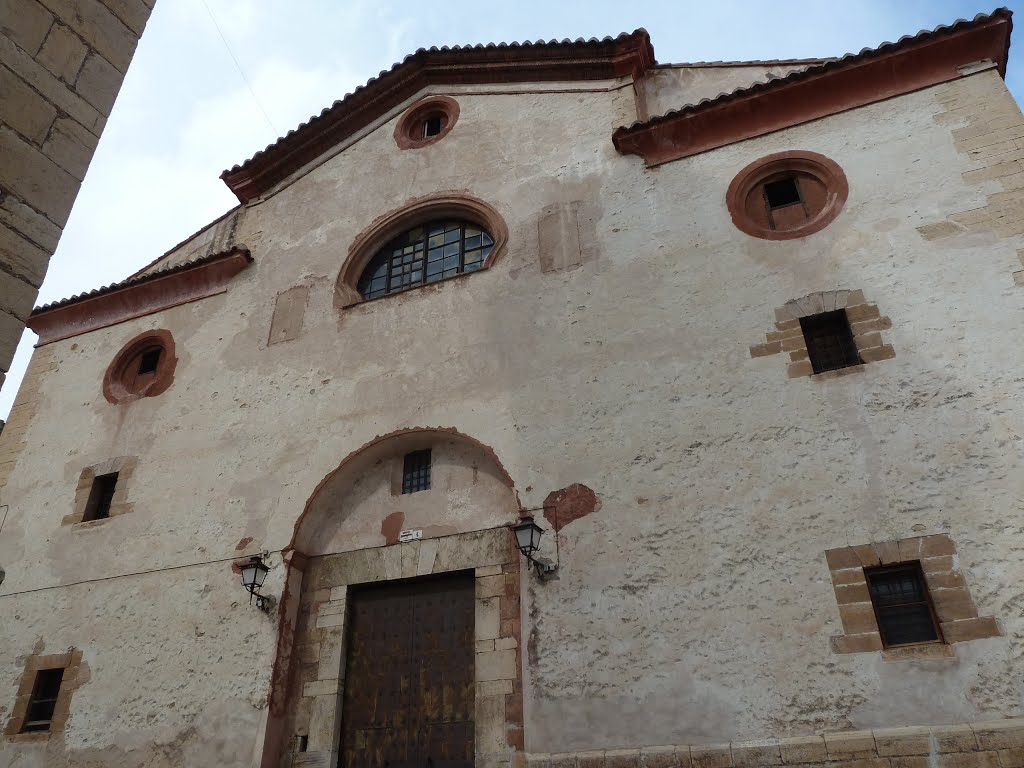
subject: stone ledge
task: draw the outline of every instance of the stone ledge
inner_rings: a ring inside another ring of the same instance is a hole
[[[701,768],[765,768],[783,765],[812,765],[816,768],[1021,768],[1024,764],[1024,722],[1023,718],[955,725],[914,726],[866,731],[833,732],[820,735],[715,744],[683,745],[560,753],[534,753],[525,756],[528,768]]]

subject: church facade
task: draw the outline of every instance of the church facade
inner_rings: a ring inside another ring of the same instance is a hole
[[[29,323],[41,339],[0,442],[0,724],[0,766],[238,766],[728,768],[791,765],[843,768],[1019,768],[1024,765],[1024,471],[1024,263],[1024,118],[1003,83],[1012,15],[1004,9],[836,59],[658,65],[645,30],[615,38],[420,50],[223,176],[240,205],[123,282],[35,309]]]

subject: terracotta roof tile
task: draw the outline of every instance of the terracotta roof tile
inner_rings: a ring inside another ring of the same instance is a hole
[[[32,310],[33,315],[39,314],[117,291],[124,288],[152,281],[173,274],[186,271],[193,268],[214,262],[237,253],[243,253],[252,261],[248,248],[240,244],[225,251],[218,252],[158,270],[130,277],[124,280],[36,307]]]
[[[243,203],[252,199],[346,137],[403,102],[420,89],[429,85],[494,83],[608,79],[627,75],[638,76],[655,63],[653,47],[645,29],[612,37],[570,40],[531,41],[422,48],[337,101],[244,162],[222,173],[221,177]]]
[[[663,114],[618,129],[615,134],[620,135],[644,128],[757,92],[773,88],[878,56],[884,55],[934,37],[944,36],[963,29],[995,19],[1011,19],[1012,13],[1007,7],[1000,7],[990,14],[980,13],[970,20],[960,19],[948,25],[941,25],[931,30],[922,30],[915,34],[903,36],[895,42],[884,42],[874,48],[865,48],[856,53],[848,53],[839,57],[824,60],[820,63],[744,87],[671,110]],[[1005,59],[1001,64],[1000,72],[1005,75]]]

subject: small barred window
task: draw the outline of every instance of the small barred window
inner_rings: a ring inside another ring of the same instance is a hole
[[[919,562],[914,562],[887,567],[865,569],[871,601],[875,611],[884,647],[909,644],[941,641],[937,622]]]
[[[799,318],[814,374],[858,365],[862,363],[845,310],[836,310]]]
[[[359,281],[358,288],[364,300],[417,287],[481,268],[494,245],[490,234],[475,224],[463,221],[442,221],[427,224],[410,229],[390,242],[371,259]]]
[[[426,449],[406,454],[404,458],[403,472],[402,493],[407,494],[431,489],[431,449]]]
[[[36,675],[24,722],[21,731],[27,733],[49,731],[63,680],[64,668],[39,670]]]

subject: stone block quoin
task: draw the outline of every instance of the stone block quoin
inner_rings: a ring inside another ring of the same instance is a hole
[[[849,290],[843,289],[812,293],[798,299],[793,299],[775,310],[775,329],[766,333],[766,342],[749,347],[750,357],[755,358],[788,352],[790,360],[786,370],[789,378],[811,376],[813,371],[799,318],[837,310],[845,310],[860,358],[865,364],[895,357],[892,345],[886,344],[881,334],[892,327],[891,319],[882,315],[877,305],[867,301],[861,289]],[[862,366],[848,368],[813,375],[817,379],[832,378],[853,371],[861,370]]]
[[[0,0],[0,157],[4,158],[0,171],[0,372],[6,373],[39,288],[126,72],[155,0]]]
[[[1003,635],[994,617],[980,617],[961,571],[957,566],[955,544],[947,534],[925,536],[838,548],[826,551],[825,556],[829,567],[844,634],[832,638],[833,651],[840,654],[879,651],[883,649],[881,637],[870,598],[864,569],[876,566],[919,561],[939,623],[943,640],[947,644]],[[920,652],[907,648],[888,649],[886,658],[890,660],[920,656]],[[952,655],[940,644],[918,647],[927,649],[926,656]]]
[[[956,150],[969,159],[971,168],[962,173],[963,183],[982,189],[986,194],[982,205],[972,201],[939,220],[922,224],[916,228],[922,238],[929,241],[938,241],[964,234],[980,232],[995,233],[999,238],[1020,241],[1024,233],[1024,115],[993,67],[973,75],[938,87],[935,95],[941,110],[934,115],[935,122],[949,127]],[[1011,273],[1015,286],[1024,287],[1024,268]],[[1024,249],[1018,247],[1017,254],[1024,267]]]

